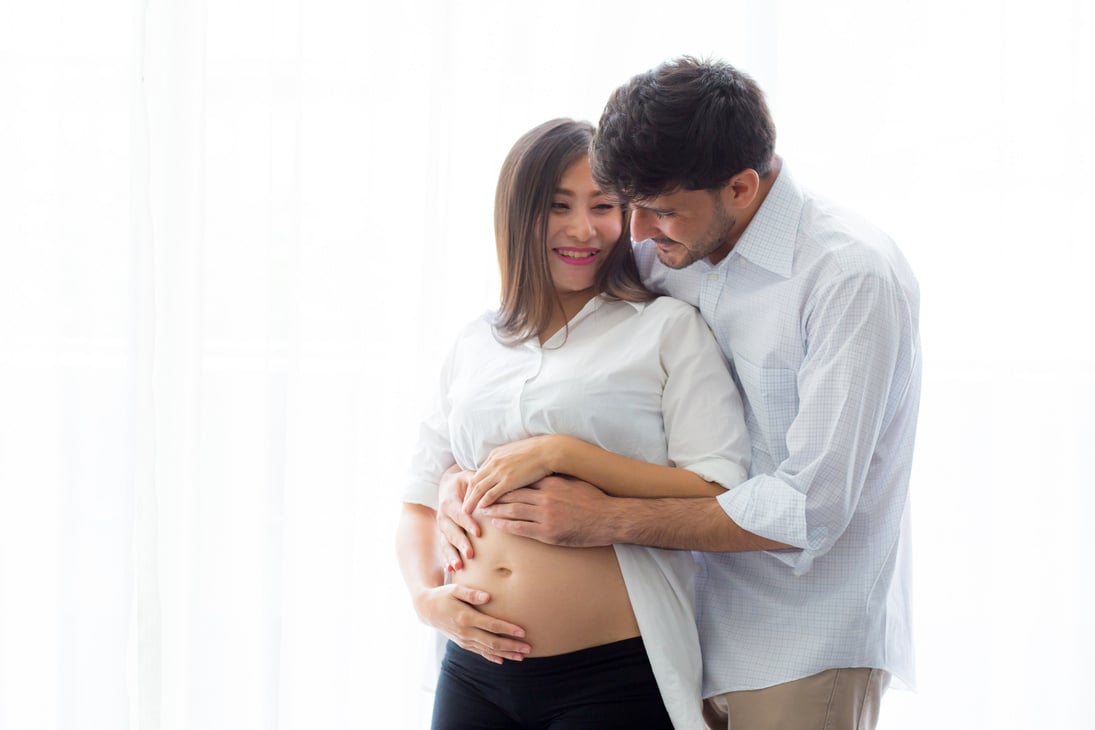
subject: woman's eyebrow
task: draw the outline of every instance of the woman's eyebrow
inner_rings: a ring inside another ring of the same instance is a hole
[[[575,197],[578,195],[569,189],[560,187],[556,189],[555,193]],[[598,189],[595,189],[590,192],[590,197],[600,197],[608,194]]]

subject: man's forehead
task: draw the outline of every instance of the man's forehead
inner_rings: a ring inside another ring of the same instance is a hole
[[[667,207],[672,201],[673,196],[682,189],[676,187],[675,189],[655,195],[649,196],[636,196],[630,199],[630,203],[635,206],[650,209],[655,209]]]
[[[655,196],[636,196],[629,201],[631,206],[653,211],[663,211],[690,208],[704,207],[712,202],[710,192],[705,190],[691,190],[680,187]]]

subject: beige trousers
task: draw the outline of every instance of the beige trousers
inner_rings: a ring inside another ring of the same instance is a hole
[[[704,717],[711,730],[875,730],[881,698],[890,682],[890,673],[881,670],[865,668],[845,668],[829,670],[794,681],[758,690],[730,692],[704,700]]]

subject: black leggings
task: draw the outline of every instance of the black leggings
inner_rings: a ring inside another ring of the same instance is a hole
[[[596,730],[626,729],[672,730],[672,725],[663,703],[641,637],[626,640],[555,656],[527,658],[519,662],[506,660],[501,666],[448,642],[436,690],[432,724],[433,730]]]

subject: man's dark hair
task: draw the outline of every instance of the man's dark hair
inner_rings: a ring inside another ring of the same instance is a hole
[[[665,62],[653,70],[637,75],[613,93],[604,111],[591,145],[591,167],[596,184],[628,200],[656,197],[679,189],[708,190],[720,188],[744,169],[754,169],[763,179],[770,171],[774,155],[776,132],[762,91],[752,78],[722,61],[702,61],[687,56]]]

